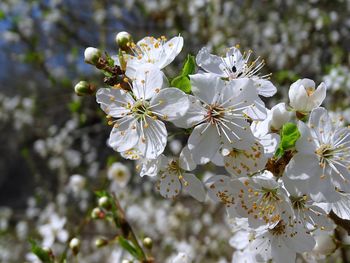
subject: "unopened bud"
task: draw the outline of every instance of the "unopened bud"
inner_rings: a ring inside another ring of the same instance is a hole
[[[103,238],[99,238],[95,240],[95,246],[98,248],[105,246],[108,244],[108,240],[107,240]]]
[[[104,208],[108,209],[110,206],[110,202],[107,196],[102,196],[104,197],[100,197],[98,201],[98,205]]]
[[[131,43],[132,41],[132,37],[128,32],[122,31],[117,34],[115,39],[117,44],[121,50],[128,50],[128,43]]]
[[[123,259],[122,262],[123,263],[131,263],[133,262],[127,259]]]
[[[81,243],[79,239],[78,238],[75,238],[71,239],[71,240],[69,244],[69,246],[75,256],[76,255],[80,252],[79,251]]]
[[[102,52],[98,49],[93,47],[89,47],[85,49],[84,54],[84,58],[85,62],[94,65],[96,65],[99,59],[102,55]]]
[[[152,249],[153,243],[152,239],[149,237],[145,237],[143,240],[143,244],[145,248],[150,249]]]
[[[105,213],[99,208],[97,207],[93,209],[91,213],[91,217],[94,219],[103,219],[105,215]]]
[[[81,81],[77,83],[74,88],[76,94],[80,96],[86,95],[90,95],[94,94],[96,89],[95,86],[91,84],[86,81]]]

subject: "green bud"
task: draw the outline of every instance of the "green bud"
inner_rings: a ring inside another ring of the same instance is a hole
[[[129,45],[133,40],[132,41],[132,37],[128,32],[122,31],[116,35],[116,36],[115,40],[117,44],[121,50],[128,50],[129,46]]]
[[[145,237],[143,240],[143,244],[145,248],[150,249],[152,249],[153,243],[152,239],[149,237]]]
[[[95,240],[95,246],[98,248],[100,248],[107,245],[109,243],[108,240],[107,240],[103,238],[99,238]]]
[[[94,94],[96,89],[94,85],[91,84],[86,81],[81,81],[77,83],[74,88],[75,92],[78,96],[89,95],[90,95]]]
[[[107,196],[103,196],[99,198],[98,201],[98,205],[101,207],[108,209],[110,206],[110,202]]]
[[[89,47],[85,49],[84,54],[84,58],[85,62],[90,64],[95,65],[97,64],[99,59],[102,55],[102,52],[98,49],[93,47]]]
[[[71,239],[71,240],[69,244],[69,246],[75,256],[76,255],[80,252],[79,251],[81,243],[79,239],[78,238],[75,238]]]

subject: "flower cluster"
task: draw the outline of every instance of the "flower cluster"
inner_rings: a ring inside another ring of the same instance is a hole
[[[239,219],[234,228],[239,230],[248,241],[242,248],[240,240],[243,235],[235,235],[231,242],[240,244],[237,248],[247,262],[263,261],[286,262],[295,262],[297,254],[309,255],[313,250],[319,235],[328,236],[334,225],[328,215],[331,210],[341,219],[349,219],[350,173],[350,129],[333,120],[321,105],[326,96],[326,87],[323,82],[316,88],[315,82],[309,79],[300,79],[289,86],[289,103],[280,103],[268,110],[261,97],[272,97],[277,90],[270,80],[270,74],[261,75],[260,71],[266,62],[259,57],[251,61],[252,51],[242,53],[238,46],[229,48],[223,57],[210,54],[207,48],[202,48],[195,58],[188,56],[181,74],[169,81],[163,70],[182,51],[183,39],[180,35],[171,39],[146,37],[135,44],[128,33],[122,32],[116,38],[120,48],[118,57],[104,57],[101,51],[90,47],[84,59],[97,67],[116,74],[109,77],[109,88],[101,88],[96,92],[97,101],[107,116],[107,123],[113,127],[107,144],[127,159],[137,160],[137,166],[141,176],[147,175],[159,178],[157,188],[162,196],[173,199],[183,191],[200,201],[206,200],[205,184],[210,199],[224,204],[230,218]],[[168,130],[176,130],[186,144],[177,156],[167,156]],[[210,164],[225,168],[228,174],[211,176],[203,185],[197,166]],[[167,128],[168,123],[174,124]]]

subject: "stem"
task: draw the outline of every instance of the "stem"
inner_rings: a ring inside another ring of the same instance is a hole
[[[152,257],[148,257],[146,253],[144,251],[142,247],[139,243],[135,234],[131,226],[127,220],[126,219],[125,213],[115,195],[114,197],[115,203],[117,208],[119,212],[118,218],[123,237],[131,241],[134,246],[141,251],[142,255],[141,263],[155,263],[154,259]]]

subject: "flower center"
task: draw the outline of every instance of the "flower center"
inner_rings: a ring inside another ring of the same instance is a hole
[[[279,189],[269,189],[262,187],[262,192],[263,192],[262,196],[263,200],[267,201],[268,202],[272,202],[279,201],[280,199],[277,193],[277,190]]]
[[[334,149],[328,144],[323,144],[314,152],[321,158],[320,163],[324,163],[325,160],[331,158],[332,158]]]
[[[133,106],[131,110],[135,117],[140,118],[144,117],[146,115],[150,115],[151,113],[148,109],[150,105],[149,106],[149,102],[142,100],[138,100]]]
[[[305,208],[305,205],[307,197],[306,196],[296,197],[291,196],[290,198],[293,208],[297,210],[301,210]]]
[[[277,225],[272,229],[269,230],[269,231],[272,235],[277,236],[284,234],[286,232],[285,229],[286,231],[286,226],[283,220],[279,221]]]
[[[312,87],[308,87],[307,89],[306,87],[306,92],[308,96],[311,96],[315,91],[316,90]]]
[[[207,113],[205,117],[205,118],[209,123],[214,124],[218,123],[223,116],[224,118],[225,110],[224,108],[217,105],[209,105],[205,108],[207,109]]]

